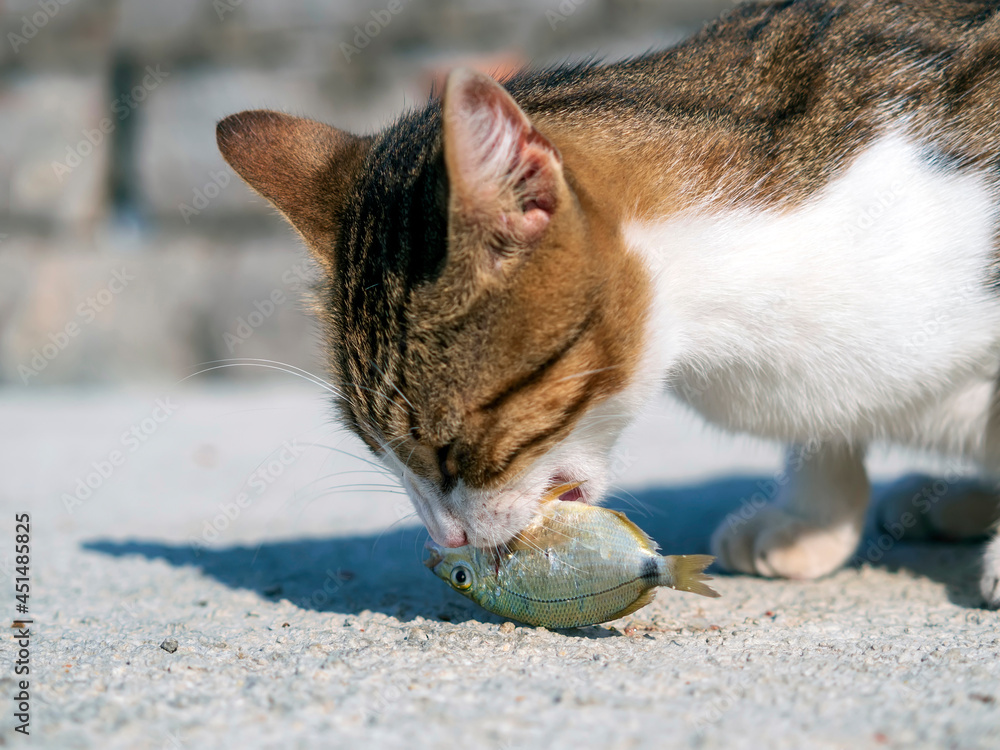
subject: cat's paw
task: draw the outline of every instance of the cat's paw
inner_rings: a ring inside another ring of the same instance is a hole
[[[983,560],[983,570],[980,584],[983,597],[988,608],[995,609],[1000,609],[1000,536],[997,536],[987,547]]]
[[[729,515],[716,530],[711,541],[712,551],[722,566],[731,571],[765,576],[798,579],[813,579],[831,573],[845,563],[855,551],[860,537],[859,530],[849,524],[832,528],[820,528],[794,516],[777,506],[764,506],[747,520],[737,513]]]

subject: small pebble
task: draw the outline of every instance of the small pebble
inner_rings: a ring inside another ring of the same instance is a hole
[[[500,633],[509,634],[515,632],[515,624],[510,621],[506,621],[500,625],[499,630]]]
[[[409,630],[405,640],[412,641],[428,640],[429,636],[425,631],[418,627],[414,627]]]
[[[160,644],[160,648],[169,653],[175,653],[178,649],[178,642],[174,639],[166,639]]]

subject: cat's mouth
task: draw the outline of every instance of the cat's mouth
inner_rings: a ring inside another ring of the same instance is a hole
[[[543,502],[555,499],[566,502],[586,502],[586,497],[582,489],[584,481],[573,481],[562,475],[558,475],[550,481],[550,487],[543,496]]]

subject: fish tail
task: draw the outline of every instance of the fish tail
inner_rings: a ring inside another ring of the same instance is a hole
[[[721,595],[703,582],[713,579],[704,573],[704,569],[711,565],[715,558],[709,555],[682,555],[662,558],[664,565],[663,585],[675,589],[715,598]]]

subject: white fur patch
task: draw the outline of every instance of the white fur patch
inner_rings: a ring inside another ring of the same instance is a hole
[[[964,413],[953,430],[983,429],[990,388],[1000,360],[1000,297],[986,287],[987,271],[996,253],[998,194],[984,176],[938,170],[924,158],[919,144],[895,133],[881,138],[837,179],[805,205],[786,210],[706,209],[651,223],[632,222],[624,228],[628,245],[642,256],[655,281],[656,306],[645,359],[645,380],[667,379],[678,394],[710,420],[726,428],[792,441],[815,437],[863,442],[884,437],[931,445],[962,442],[955,436],[918,435],[921,425],[937,424],[932,412],[938,403],[964,392]]]
[[[503,490],[484,493],[459,484],[448,497],[399,466],[422,519],[437,540],[466,533],[470,542],[484,547],[504,540],[527,524],[554,476],[583,481],[587,500],[598,501],[618,476],[609,452],[622,428],[665,383],[710,420],[723,427],[795,443],[817,438],[861,444],[879,437],[981,457],[988,411],[1000,360],[1000,297],[986,286],[1000,214],[996,189],[981,175],[939,171],[923,157],[920,145],[897,134],[876,141],[849,169],[806,204],[793,209],[708,208],[652,223],[630,222],[623,227],[627,243],[643,259],[655,283],[656,296],[641,372],[628,389],[591,410],[569,437]],[[494,171],[510,147],[511,135],[486,117],[469,125],[486,148],[480,155]]]

